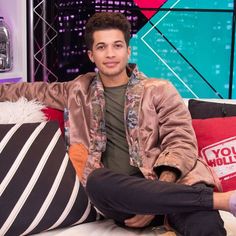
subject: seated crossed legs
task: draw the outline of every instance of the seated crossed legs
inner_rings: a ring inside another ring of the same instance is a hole
[[[201,236],[211,235],[218,236],[226,235],[223,221],[220,216],[218,210],[223,210],[228,211],[235,215],[236,213],[236,192],[218,193],[213,192],[213,188],[203,184],[197,184],[193,186],[188,186],[180,184],[164,182],[156,180],[149,180],[135,176],[130,176],[116,173],[106,168],[101,168],[92,172],[88,178],[86,190],[92,202],[98,210],[102,212],[107,217],[115,220],[120,225],[126,226],[126,221],[135,215],[145,215],[152,214],[156,216],[149,226],[155,226],[163,224],[164,216],[167,216],[169,225],[176,231],[182,235]]]

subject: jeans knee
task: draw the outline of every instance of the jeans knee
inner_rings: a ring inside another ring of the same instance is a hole
[[[96,182],[97,179],[95,171],[96,173],[96,170],[95,170],[92,172],[91,172],[87,178],[86,187],[86,191],[88,194],[89,195],[94,192],[94,187],[97,185]]]
[[[91,201],[94,201],[100,194],[102,186],[101,176],[104,171],[103,168],[99,168],[101,169],[96,169],[92,172],[90,174],[87,179],[86,187],[86,191]]]

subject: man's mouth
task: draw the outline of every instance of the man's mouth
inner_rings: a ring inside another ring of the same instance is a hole
[[[106,62],[103,64],[107,67],[113,67],[117,65],[119,63],[117,62]]]

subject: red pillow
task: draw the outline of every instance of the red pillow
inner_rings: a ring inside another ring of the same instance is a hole
[[[223,118],[194,119],[192,121],[198,142],[199,154],[215,171],[222,183],[223,191],[234,190],[236,189],[236,117],[225,117]]]
[[[60,127],[63,135],[64,133],[64,116],[63,111],[60,110],[47,107],[48,108],[46,108],[42,110],[47,117],[49,121],[50,120],[58,121]]]

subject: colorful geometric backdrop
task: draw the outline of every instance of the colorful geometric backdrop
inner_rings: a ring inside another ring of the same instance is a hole
[[[195,97],[204,98],[236,98],[236,92],[234,88],[236,84],[232,74],[236,68],[234,61],[235,27],[235,7],[234,0],[125,0],[58,0],[47,1],[48,12],[53,12],[53,16],[47,16],[47,26],[51,24],[57,32],[57,37],[54,32],[51,36],[52,39],[47,46],[47,65],[43,67],[48,69],[47,75],[43,80],[54,81],[65,81],[74,79],[77,75],[94,69],[94,65],[90,63],[86,54],[86,50],[83,39],[84,26],[90,16],[96,12],[105,11],[118,11],[124,13],[130,21],[132,26],[132,37],[131,41],[132,55],[130,61],[138,64],[140,70],[148,76],[170,80],[177,88],[183,97],[191,98]],[[34,0],[35,12],[40,13],[41,0]],[[43,79],[37,66],[36,80]],[[35,39],[38,39],[41,30]],[[41,44],[37,41],[36,47]],[[37,56],[40,61],[40,52]],[[50,38],[48,34],[46,40]]]
[[[221,98],[219,97],[229,98],[230,83],[232,83],[232,75],[230,72],[232,48],[232,38],[233,0],[225,1],[217,0],[168,0],[156,14],[150,18],[148,22],[139,30],[136,36],[132,38],[131,43],[133,50],[131,61],[135,61],[139,64],[139,68],[148,76],[169,79],[174,83],[183,97],[210,97]]]

